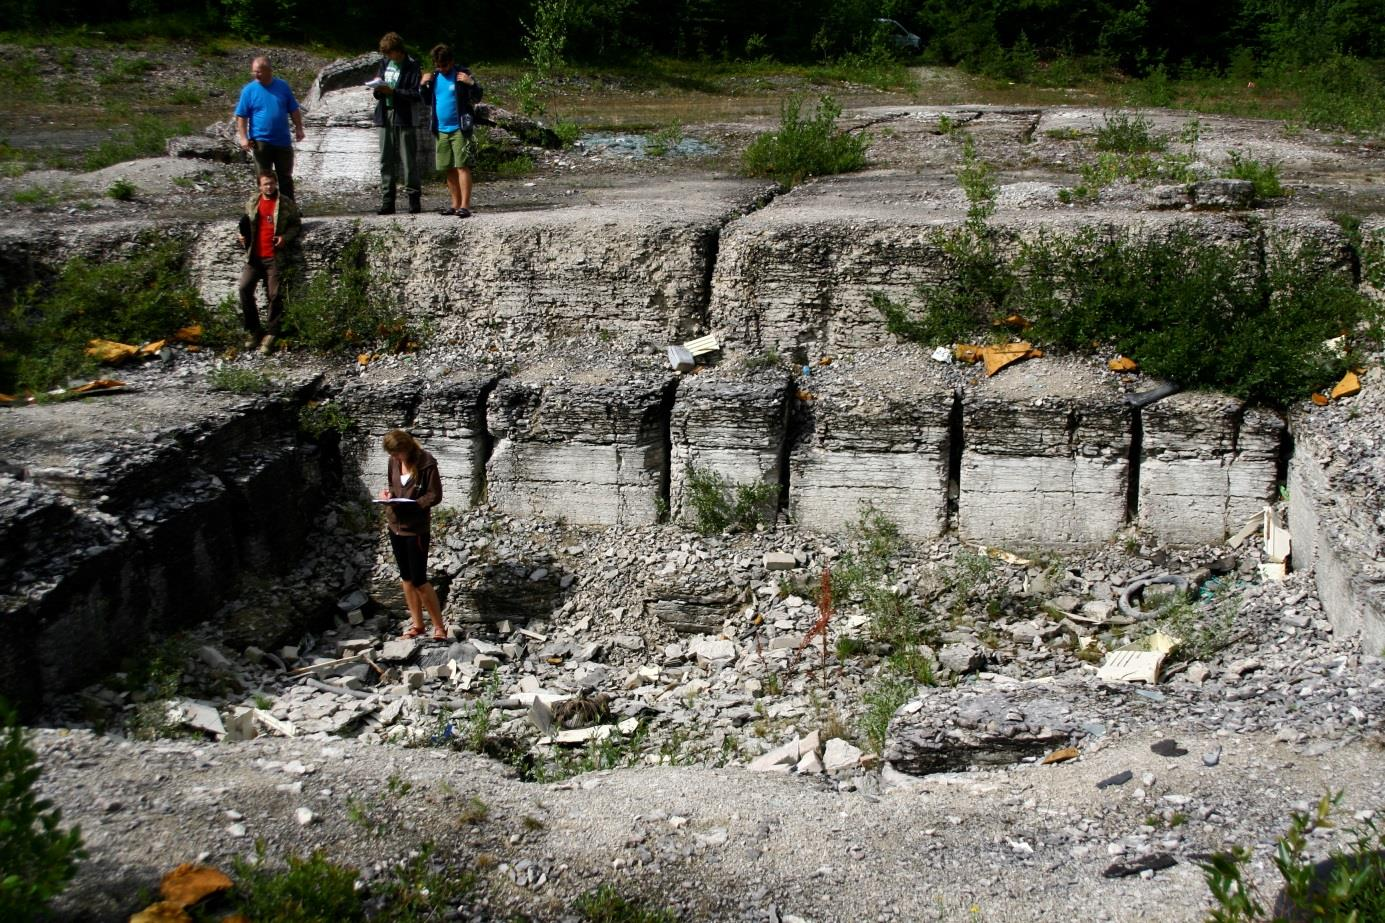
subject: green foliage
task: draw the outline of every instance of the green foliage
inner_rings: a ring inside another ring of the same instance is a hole
[[[575,901],[574,908],[583,920],[593,923],[676,923],[678,918],[672,910],[653,908],[641,901],[628,899],[620,895],[613,884],[605,884],[597,889],[584,894]]]
[[[627,737],[615,731],[600,739],[593,738],[583,747],[575,750],[563,749],[555,751],[551,759],[536,758],[531,754],[525,754],[516,761],[526,782],[550,783],[592,772],[633,766],[639,763],[648,749],[649,728],[642,722],[633,734]],[[665,763],[672,763],[676,761],[674,752],[660,751]]]
[[[237,394],[268,394],[275,388],[275,383],[269,376],[259,370],[233,365],[223,365],[214,369],[209,376],[209,384],[213,390],[225,391]]]
[[[381,909],[370,916],[372,920],[390,923],[421,923],[451,919],[459,903],[475,889],[476,879],[475,873],[456,874],[436,867],[433,858],[435,847],[427,842],[413,857],[403,862],[388,875],[372,886],[372,896]]]
[[[1232,588],[1219,593],[1220,583],[1212,587],[1204,587],[1207,598],[1196,605],[1181,594],[1172,595],[1159,606],[1155,615],[1156,625],[1164,633],[1181,639],[1182,643],[1173,653],[1176,658],[1190,661],[1209,660],[1233,641],[1234,621],[1240,605],[1240,594]]]
[[[1103,125],[1097,129],[1095,139],[1096,150],[1130,154],[1162,151],[1166,145],[1164,141],[1154,135],[1152,123],[1142,115],[1129,116],[1124,113],[1106,114]]]
[[[779,130],[758,135],[743,152],[742,169],[749,176],[768,176],[790,188],[810,177],[853,172],[864,168],[870,140],[864,133],[853,134],[835,129],[835,122],[842,109],[830,96],[822,96],[814,114],[808,118],[802,115],[803,98],[795,94],[783,103]]]
[[[539,81],[545,80],[565,64],[564,55],[570,18],[574,5],[570,0],[538,0],[533,6],[533,21],[524,23],[524,45],[528,59]]]
[[[978,231],[995,212],[998,189],[993,167],[978,155],[973,138],[968,133],[965,138],[961,165],[957,173],[957,179],[968,201],[967,222]]]
[[[417,335],[409,326],[402,305],[390,305],[384,292],[373,287],[367,259],[372,238],[358,233],[343,249],[329,270],[316,273],[306,283],[292,286],[285,298],[285,336],[293,339],[306,348],[326,353],[354,352],[371,348],[401,352],[416,345]]]
[[[1274,198],[1284,195],[1286,191],[1280,182],[1278,169],[1274,164],[1262,162],[1246,156],[1233,149],[1228,155],[1231,164],[1226,176],[1233,179],[1249,180],[1254,184],[1255,198],[1259,200]]]
[[[119,201],[133,201],[137,191],[137,187],[132,183],[124,179],[118,179],[106,189],[106,195],[110,198]]]
[[[355,889],[357,870],[330,862],[320,850],[307,857],[289,856],[286,868],[271,869],[267,864],[264,840],[256,843],[256,861],[250,862],[238,857],[232,861],[237,884],[232,895],[241,913],[250,920],[274,920],[280,923],[332,923],[365,919],[363,907]]]
[[[656,157],[662,157],[671,151],[682,141],[684,136],[681,126],[675,124],[661,128],[647,136],[644,152],[647,156]]]
[[[340,436],[352,430],[357,423],[346,410],[339,404],[327,402],[315,402],[304,405],[299,412],[299,429],[315,441],[320,441],[330,434]]]
[[[89,340],[99,338],[129,343],[143,343],[166,337],[187,324],[202,321],[209,312],[187,277],[183,243],[148,233],[132,244],[129,257],[100,264],[79,256],[69,260],[53,278],[14,292],[12,305],[0,315],[0,390],[11,394],[18,390],[44,391],[95,371],[95,362],[84,354]]]
[[[85,155],[83,165],[86,170],[97,170],[114,164],[145,157],[160,156],[165,153],[168,139],[174,136],[194,133],[190,122],[172,122],[167,119],[152,115],[139,115]]]
[[[864,697],[865,710],[859,719],[861,735],[868,743],[871,750],[877,754],[883,753],[889,723],[896,711],[913,697],[917,687],[915,682],[905,676],[886,674],[877,678]]]
[[[1358,923],[1385,918],[1385,831],[1381,831],[1373,818],[1364,822],[1362,826],[1349,831],[1352,840],[1346,850],[1334,849],[1330,854],[1331,870],[1325,873],[1306,855],[1309,834],[1315,829],[1332,826],[1331,815],[1340,803],[1342,792],[1322,796],[1312,814],[1294,811],[1288,831],[1277,840],[1273,861],[1284,881],[1283,896],[1294,919],[1309,919],[1322,923]],[[1218,853],[1200,864],[1216,905],[1207,918],[1210,923],[1267,923],[1285,918],[1267,911],[1264,900],[1247,871],[1252,852],[1244,847],[1235,847],[1228,852]]]
[[[574,120],[558,117],[554,122],[552,128],[564,148],[571,147],[579,138],[581,134],[581,126]]]
[[[1379,134],[1385,130],[1385,78],[1385,67],[1380,60],[1370,61],[1336,53],[1312,67],[1290,72],[1303,97],[1302,107],[1304,120],[1311,128],[1337,128],[1365,134]]]
[[[732,484],[714,471],[689,467],[687,475],[687,501],[692,511],[696,527],[704,534],[718,534],[733,526],[744,531],[752,531],[763,522],[772,522],[779,491],[778,485],[759,482]]]
[[[60,893],[75,874],[77,861],[85,857],[79,828],[60,830],[61,812],[45,799],[37,797],[35,787],[41,773],[36,753],[29,747],[24,729],[7,703],[0,699],[0,920],[27,920],[41,917],[49,901]]]

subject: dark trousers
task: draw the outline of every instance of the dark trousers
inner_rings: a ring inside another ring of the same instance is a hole
[[[281,280],[281,271],[278,259],[263,260],[257,256],[252,255],[243,269],[239,282],[238,291],[245,329],[252,334],[262,335],[266,332],[277,336],[280,332],[283,310]],[[256,290],[261,280],[265,283],[268,299],[268,315],[266,323],[262,328],[256,303]]]
[[[388,202],[394,202],[397,186],[401,180],[406,194],[412,196],[420,193],[421,187],[418,174],[416,130],[411,126],[385,126],[378,128],[380,157],[381,188],[382,198]]]
[[[291,146],[287,147],[274,146],[256,139],[253,143],[252,156],[256,165],[258,173],[272,173],[276,175],[280,194],[294,200],[294,185],[292,176],[294,161],[294,150]]]

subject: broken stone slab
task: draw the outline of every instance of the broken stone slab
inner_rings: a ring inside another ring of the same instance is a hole
[[[549,619],[564,601],[563,576],[556,569],[546,572],[536,579],[529,563],[523,560],[494,563],[476,563],[469,565],[455,577],[449,590],[446,612],[448,620],[469,624],[497,624],[509,620]]]
[[[1021,364],[965,389],[962,399],[964,443],[960,472],[959,530],[966,541],[1005,546],[1079,548],[1109,542],[1125,525],[1131,415],[1115,382],[1084,364],[1059,358]]]
[[[822,760],[822,768],[830,775],[834,775],[857,768],[860,764],[863,751],[840,738],[832,738],[827,741]]]
[[[762,566],[768,571],[786,571],[795,569],[799,566],[796,556],[789,552],[771,551],[765,553],[762,557]]]
[[[1246,209],[1253,206],[1255,199],[1255,189],[1253,181],[1241,179],[1218,178],[1198,181],[1191,185],[1190,192],[1193,206],[1199,208],[1236,209]]]
[[[392,662],[399,662],[406,661],[412,658],[415,652],[422,644],[421,640],[412,638],[406,639],[402,638],[388,641],[383,645],[378,656],[381,661]]]
[[[1040,757],[1059,747],[1077,745],[1088,733],[1082,727],[1109,712],[1113,704],[1133,708],[1145,708],[1144,700],[1118,695],[1114,704],[1107,690],[1082,680],[982,682],[960,688],[922,687],[920,697],[900,708],[890,722],[883,758],[897,771],[912,775],[959,771],[975,766],[1009,766],[1027,757]]]
[[[778,494],[793,384],[785,371],[772,369],[752,372],[729,362],[678,382],[670,415],[669,503],[671,516],[678,521],[694,521],[697,514],[691,502],[693,476],[720,478],[729,502],[735,503],[737,489],[745,485],[757,485],[766,496],[756,513],[764,521],[772,521],[782,499]]]
[[[699,637],[689,642],[688,648],[689,654],[696,658],[698,665],[710,669],[718,669],[736,658],[737,651],[736,644],[728,639]]]
[[[187,699],[170,701],[166,711],[167,720],[172,724],[182,726],[213,735],[218,739],[226,736],[227,732],[223,722],[215,706],[208,703]]]
[[[956,674],[961,675],[975,672],[985,667],[988,658],[986,653],[978,644],[971,642],[960,642],[944,645],[938,652],[938,662],[945,668]]]
[[[867,506],[884,510],[905,536],[921,539],[935,538],[947,529],[948,468],[956,393],[945,372],[930,363],[903,365],[898,360],[875,363],[869,353],[842,358],[825,367],[819,366],[803,387],[811,389],[812,399],[798,402],[794,429],[798,435],[790,450],[791,489],[788,508],[795,521],[824,532],[843,532],[857,526]]]
[[[501,381],[488,399],[488,427],[496,441],[487,468],[488,498],[497,508],[509,514],[563,519],[585,525],[632,526],[653,524],[660,516],[661,489],[669,459],[664,434],[674,382],[669,372],[594,364],[579,368],[537,364]]]
[[[644,601],[644,612],[680,632],[693,633],[712,633],[720,631],[724,623],[736,613],[741,597],[741,592],[727,586],[723,581],[704,576],[693,575],[688,577],[651,585]]]

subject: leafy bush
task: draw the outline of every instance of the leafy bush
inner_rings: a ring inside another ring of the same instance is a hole
[[[237,882],[233,896],[243,916],[251,920],[274,920],[280,923],[332,923],[365,919],[363,907],[355,889],[357,870],[330,862],[320,850],[307,857],[289,856],[286,868],[271,869],[265,860],[265,845],[262,840],[256,843],[256,862],[236,858],[233,866]]]
[[[779,486],[762,482],[731,484],[714,471],[689,467],[687,480],[688,500],[697,528],[705,534],[718,534],[733,526],[749,531],[773,516],[773,507],[778,497]]]
[[[317,273],[304,284],[292,286],[285,299],[284,334],[310,349],[328,353],[369,348],[399,351],[416,345],[416,335],[409,327],[400,307],[398,314],[371,285],[371,273],[366,261],[371,238],[359,233],[346,245],[329,270]]]
[[[1278,197],[1284,195],[1286,191],[1280,182],[1278,169],[1274,164],[1262,162],[1245,156],[1240,151],[1232,150],[1229,154],[1230,165],[1227,175],[1231,178],[1251,181],[1254,185],[1255,197],[1258,200]]]
[[[1130,116],[1123,113],[1107,114],[1103,125],[1096,130],[1095,145],[1097,150],[1131,154],[1163,151],[1166,145],[1164,141],[1153,134],[1151,121],[1140,115]]]
[[[270,377],[258,370],[229,365],[224,365],[213,370],[209,377],[209,384],[213,390],[224,391],[239,394],[265,394],[274,389],[274,382]]]
[[[1385,919],[1385,835],[1372,818],[1350,832],[1353,840],[1346,850],[1332,850],[1327,868],[1313,862],[1306,855],[1308,836],[1315,828],[1332,826],[1331,813],[1339,803],[1343,793],[1322,796],[1312,814],[1294,811],[1288,831],[1278,839],[1272,861],[1284,880],[1282,899],[1267,911],[1264,899],[1246,873],[1251,851],[1241,846],[1200,863],[1216,906],[1208,917],[1209,923],[1265,923],[1287,919],[1310,919],[1319,923],[1357,923]]]
[[[84,351],[90,339],[99,338],[139,344],[168,336],[187,324],[201,322],[209,312],[187,277],[183,244],[148,234],[134,242],[130,257],[98,264],[81,256],[68,261],[53,279],[14,292],[12,306],[0,316],[0,391],[30,390],[43,391],[65,383],[68,378],[89,374],[97,367]]]
[[[593,891],[588,892],[577,899],[574,906],[581,918],[589,923],[676,923],[678,918],[671,910],[650,908],[642,902],[623,898],[612,884],[606,884]]]
[[[803,97],[796,94],[783,103],[779,130],[758,135],[745,150],[742,161],[743,171],[749,176],[768,176],[790,188],[810,177],[853,172],[864,168],[870,140],[866,134],[852,134],[835,129],[835,121],[843,110],[830,96],[821,96],[815,113],[810,118],[802,115]]]
[[[330,403],[309,403],[299,410],[299,427],[308,437],[319,441],[329,434],[341,435],[350,431],[355,425],[355,421],[340,404]]]
[[[84,857],[79,829],[60,830],[61,812],[46,800],[35,797],[34,787],[41,773],[36,754],[27,744],[25,732],[7,703],[0,699],[0,920],[30,920],[41,916],[48,902],[62,891],[74,875],[77,861]]]
[[[138,188],[132,183],[124,179],[118,179],[110,185],[106,191],[108,197],[118,201],[133,201]]]
[[[902,676],[885,674],[879,677],[864,697],[865,710],[860,719],[861,733],[873,752],[879,754],[883,752],[889,723],[896,711],[913,697],[917,687],[913,681]]]

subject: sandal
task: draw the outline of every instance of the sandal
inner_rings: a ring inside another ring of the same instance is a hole
[[[440,630],[435,630],[432,635],[432,640],[437,641],[447,641],[451,639],[445,629]]]
[[[417,638],[424,634],[424,629],[412,626],[400,636],[401,640],[408,640]]]

